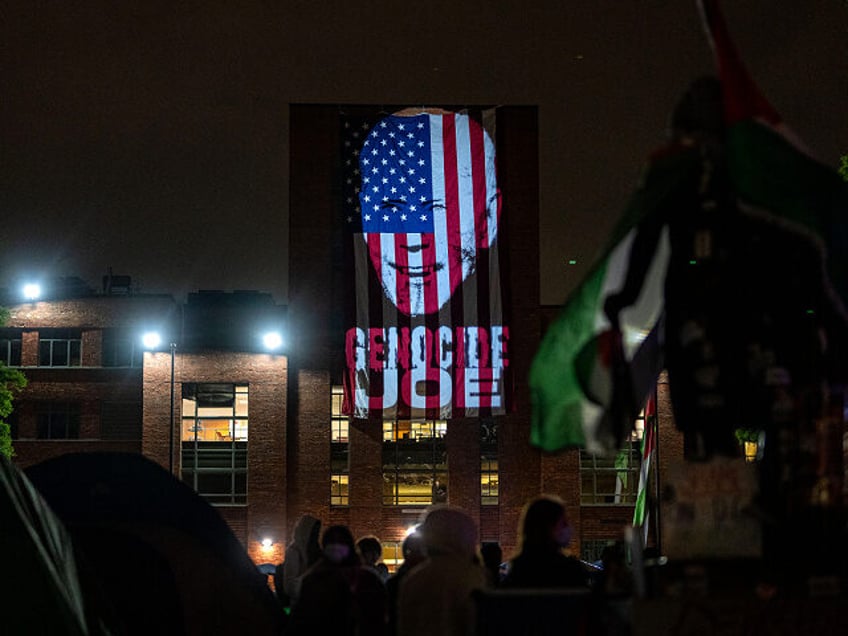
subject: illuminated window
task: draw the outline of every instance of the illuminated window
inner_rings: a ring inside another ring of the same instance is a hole
[[[181,473],[183,481],[191,486],[210,503],[221,504],[245,504],[247,500],[248,386],[223,383],[183,383],[182,388],[182,416],[181,421],[182,459]]]
[[[584,450],[580,450],[581,505],[635,505],[641,465],[641,444],[644,428],[644,414],[639,414],[634,429],[621,448],[614,456],[596,456]]]
[[[345,506],[349,505],[349,474],[332,473],[331,476],[331,487],[330,504],[334,506]]]
[[[382,556],[381,560],[387,567],[390,573],[394,573],[403,562],[402,547],[402,542],[398,541],[382,541]]]
[[[39,402],[36,407],[37,419],[36,438],[41,439],[78,439],[80,431],[80,403],[62,402]]]
[[[81,367],[81,353],[82,343],[80,334],[71,330],[55,329],[49,329],[39,332],[39,352],[38,365],[48,367]]]
[[[341,386],[333,386],[331,393],[330,453],[331,467],[331,486],[330,501],[331,505],[344,506],[349,504],[348,488],[349,484],[349,418],[342,413],[343,390]]]
[[[481,466],[480,470],[481,486],[481,505],[495,505],[499,504],[498,493],[498,485],[499,481],[498,470],[497,423],[491,418],[484,418],[481,422]]]
[[[388,505],[427,505],[433,503],[443,503],[447,501],[447,455],[445,437],[447,425],[446,421],[419,421],[400,420],[383,423],[383,504]]]

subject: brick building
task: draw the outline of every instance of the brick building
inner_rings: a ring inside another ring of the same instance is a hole
[[[391,455],[402,448],[379,422],[355,423],[340,415],[340,390],[329,368],[309,368],[307,362],[321,359],[307,351],[307,336],[288,330],[291,354],[268,353],[247,339],[234,343],[215,329],[222,324],[237,330],[238,314],[256,317],[256,302],[278,319],[282,310],[262,294],[204,292],[192,294],[184,307],[167,295],[97,294],[19,304],[9,303],[11,318],[0,332],[0,351],[5,362],[24,371],[29,385],[17,399],[11,421],[16,463],[23,468],[66,452],[111,451],[141,453],[172,469],[216,506],[257,562],[280,561],[288,533],[299,514],[309,512],[330,523],[348,523],[356,535],[372,533],[384,539],[386,561],[392,561],[406,532],[429,502],[446,501],[470,511],[480,525],[481,541],[498,541],[508,551],[515,545],[518,516],[525,501],[539,492],[557,493],[567,501],[576,529],[574,546],[591,559],[606,541],[617,538],[632,516],[638,460],[635,454],[628,469],[630,486],[621,490],[621,469],[586,456],[575,450],[549,455],[530,447],[526,387],[520,386],[519,412],[499,418],[440,421],[426,438],[446,458],[433,469],[444,491],[396,489],[390,498],[384,485],[397,471]],[[672,429],[665,383],[660,383],[661,466],[683,453],[679,437]],[[142,351],[140,336],[153,325],[177,337],[173,361],[174,410],[171,414],[171,354],[167,343],[155,351]],[[538,307],[530,314],[542,327],[558,308]],[[526,369],[535,343],[529,342],[520,348],[516,363]],[[265,537],[273,539],[270,549],[260,546]],[[168,433],[173,416],[175,438]],[[426,422],[413,429],[426,432]]]
[[[10,304],[11,319],[0,335],[2,360],[23,370],[31,382],[16,402],[13,429],[16,460],[21,467],[72,450],[117,450],[142,453],[179,475],[219,509],[256,562],[279,561],[297,516],[308,512],[329,524],[346,523],[356,536],[375,534],[384,542],[384,558],[391,566],[398,556],[401,541],[428,504],[442,501],[465,508],[478,523],[482,542],[500,542],[506,556],[516,547],[519,514],[525,502],[541,492],[554,493],[566,500],[575,528],[574,550],[593,561],[607,541],[618,539],[632,519],[639,468],[639,438],[635,436],[616,458],[598,459],[577,450],[546,454],[530,446],[529,369],[541,335],[558,308],[541,306],[539,296],[538,151],[536,107],[498,108],[498,181],[506,203],[500,239],[507,273],[505,302],[510,326],[510,366],[515,378],[513,409],[507,415],[427,421],[353,421],[341,415],[341,388],[344,371],[344,264],[340,260],[341,223],[335,157],[339,142],[338,107],[293,104],[291,110],[290,294],[285,314],[286,345],[281,352],[267,353],[257,342],[262,330],[279,325],[284,311],[267,294],[208,292],[190,294],[185,306],[166,296],[138,295],[109,277],[98,294],[81,286],[69,298]],[[665,383],[659,384],[660,470],[682,454],[682,443],[672,424]],[[153,325],[165,332],[164,347],[142,353],[138,345],[141,332]]]

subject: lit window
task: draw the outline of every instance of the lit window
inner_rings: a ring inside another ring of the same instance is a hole
[[[182,457],[182,480],[191,486],[210,503],[221,504],[246,504],[247,498],[248,386],[224,383],[184,383],[182,387],[182,416],[181,421]]]
[[[381,560],[387,567],[390,573],[394,573],[403,562],[402,549],[402,542],[398,541],[382,541],[382,556]]]
[[[635,423],[634,430],[616,454],[611,456],[596,456],[584,450],[580,451],[579,459],[580,463],[581,505],[635,505],[641,465],[641,444],[644,428],[644,414],[640,414]]]
[[[331,390],[330,454],[331,470],[331,482],[330,505],[345,506],[349,504],[348,490],[349,486],[349,418],[342,413],[343,390],[341,386],[333,386]]]
[[[331,487],[330,504],[334,506],[345,506],[349,505],[349,475],[345,474],[339,474],[335,473],[331,475]]]
[[[401,420],[383,423],[383,504],[388,505],[422,505],[447,502],[447,451],[445,441],[447,423],[443,421],[418,421]]]
[[[481,422],[481,440],[480,444],[481,454],[481,466],[480,470],[481,488],[481,505],[495,505],[499,504],[498,493],[499,482],[498,469],[497,424],[493,418],[483,418]]]

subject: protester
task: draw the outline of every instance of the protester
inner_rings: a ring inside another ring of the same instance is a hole
[[[389,573],[387,566],[380,560],[382,556],[382,546],[378,538],[372,535],[368,535],[359,539],[356,544],[356,548],[362,562],[363,566],[369,568],[376,573],[384,583],[388,579]]]
[[[337,525],[327,528],[322,538],[322,557],[305,575],[301,586],[299,602],[292,609],[289,633],[297,635],[330,634],[337,636],[381,636],[385,634],[387,618],[385,585],[373,571],[362,566],[356,551],[353,536],[346,526]]]
[[[426,559],[426,551],[422,536],[417,532],[413,532],[404,539],[401,547],[403,562],[393,575],[388,578],[386,582],[388,605],[389,634],[392,636],[397,633],[397,608],[400,583],[411,570]]]
[[[550,495],[542,495],[530,501],[524,508],[519,526],[521,541],[520,551],[511,561],[509,569],[503,581],[503,587],[588,587],[588,577],[580,561],[563,553],[563,549],[568,546],[571,540],[572,529],[567,516],[564,502],[557,497]]]
[[[438,505],[429,510],[419,528],[427,553],[427,559],[407,574],[400,584],[398,608],[398,636],[465,636],[474,633],[476,619],[475,606],[471,595],[474,590],[486,587],[486,575],[478,556],[478,532],[475,522],[461,509],[445,505]]]
[[[297,602],[303,576],[309,568],[317,562],[321,555],[321,549],[319,543],[321,521],[311,515],[305,514],[297,520],[293,533],[293,538],[285,550],[284,561],[277,569],[274,576],[275,590],[282,603],[286,606],[293,606]]]

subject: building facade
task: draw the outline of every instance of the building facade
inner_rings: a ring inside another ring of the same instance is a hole
[[[510,330],[508,361],[513,380],[511,407],[505,415],[443,419],[352,419],[342,413],[342,387],[345,370],[345,314],[350,295],[342,252],[338,150],[340,144],[339,107],[294,104],[291,108],[290,294],[285,312],[267,294],[208,292],[192,293],[183,306],[167,296],[135,295],[129,285],[106,284],[98,294],[81,287],[68,298],[9,304],[12,316],[0,335],[4,363],[22,368],[30,383],[17,400],[12,422],[17,464],[25,467],[67,451],[113,450],[142,453],[176,474],[217,508],[257,563],[280,561],[297,518],[307,512],[330,524],[348,524],[355,536],[374,534],[384,543],[384,560],[392,567],[400,555],[400,543],[429,504],[446,503],[464,508],[479,525],[481,542],[498,542],[507,556],[518,546],[517,530],[522,506],[541,492],[563,497],[575,528],[573,550],[587,560],[595,560],[606,543],[620,538],[633,517],[640,465],[641,423],[618,456],[601,459],[576,449],[546,454],[530,445],[529,368],[543,332],[558,308],[539,305],[538,112],[532,107],[499,108],[497,116],[498,183],[505,203],[498,245],[504,262],[504,306]],[[658,384],[660,476],[669,462],[682,456],[682,441],[674,430],[665,382]],[[262,331],[281,323],[284,312],[286,344],[281,352],[267,352],[257,344]],[[164,331],[163,345],[145,352],[139,346],[141,332],[154,326]]]
[[[574,550],[592,560],[607,542],[621,537],[623,528],[632,520],[639,466],[638,435],[625,448],[627,461],[594,458],[576,449],[550,454],[530,447],[526,386],[519,384],[516,412],[507,416],[451,420],[356,422],[341,414],[341,388],[330,366],[305,345],[318,336],[288,328],[289,352],[268,353],[244,340],[230,347],[217,326],[237,330],[236,314],[256,316],[255,299],[279,317],[280,311],[264,294],[193,293],[184,307],[168,296],[102,294],[10,305],[10,319],[0,332],[3,362],[24,371],[29,384],[17,398],[11,421],[16,464],[24,468],[64,453],[100,451],[142,453],[180,477],[217,508],[257,563],[281,561],[291,527],[302,513],[311,513],[328,524],[348,524],[356,536],[375,534],[384,542],[384,559],[391,565],[398,558],[400,543],[428,504],[444,502],[467,509],[479,524],[481,542],[499,542],[507,554],[517,545],[516,530],[522,506],[537,493],[556,493],[566,501],[576,530]],[[670,461],[683,455],[681,438],[673,429],[665,382],[659,383],[660,473]],[[171,333],[157,350],[143,350],[140,335],[154,325]],[[558,308],[537,306],[527,312],[538,325],[534,339]],[[517,350],[515,363],[526,371],[535,345],[530,339]],[[216,304],[231,305],[216,321],[212,308]]]

